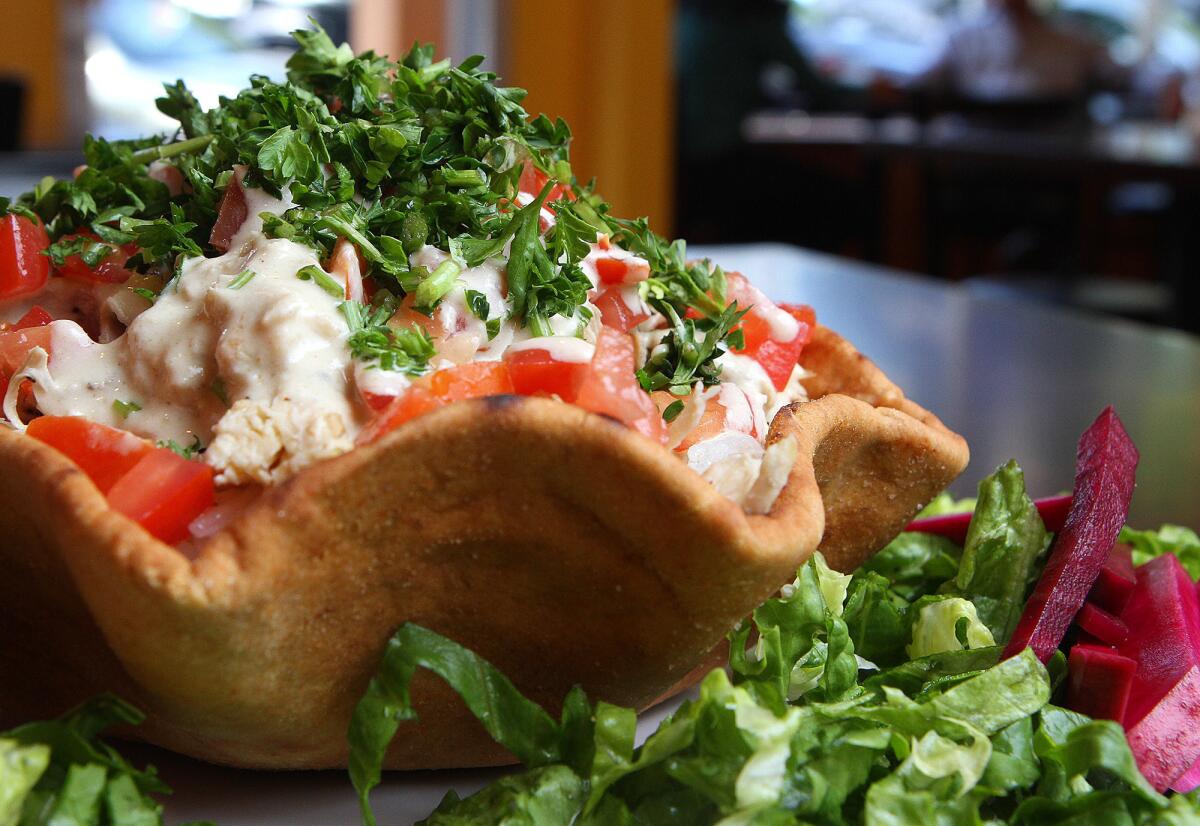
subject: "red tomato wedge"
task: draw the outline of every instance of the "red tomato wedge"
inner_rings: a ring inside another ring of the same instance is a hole
[[[169,544],[179,543],[189,535],[188,524],[215,503],[215,489],[212,468],[201,462],[187,460],[166,448],[152,448],[109,490],[108,499],[112,508],[136,521],[152,535]]]
[[[13,330],[20,330],[44,326],[50,324],[54,320],[52,315],[46,310],[40,306],[35,305],[28,310],[29,311],[8,329]]]
[[[359,435],[358,444],[369,444],[409,421],[454,401],[514,393],[513,383],[506,365],[500,362],[475,362],[441,370],[416,382],[403,394],[390,403]]]
[[[668,433],[658,408],[636,379],[634,364],[635,355],[633,342],[629,335],[602,327],[589,373],[581,386],[575,403],[587,410],[612,417],[661,444],[667,444]]]
[[[620,332],[627,332],[649,318],[649,314],[632,310],[623,299],[619,288],[609,288],[599,293],[593,302],[600,312],[602,324]]]
[[[400,396],[395,398],[361,432],[357,440],[359,445],[372,443],[409,421],[444,406],[445,402],[435,397],[424,387],[415,385]]]
[[[16,214],[5,214],[0,221],[0,300],[37,292],[45,286],[49,277],[50,261],[43,253],[49,246],[49,238],[42,224]]]
[[[30,351],[35,347],[41,347],[49,353],[51,349],[52,329],[48,326],[38,326],[19,329],[0,331],[0,372],[10,375],[22,367]]]
[[[130,433],[72,416],[42,416],[31,421],[25,433],[49,445],[70,458],[89,476],[102,493],[106,493],[145,456],[157,449],[152,444]]]
[[[536,197],[550,179],[547,175],[530,162],[526,162],[518,182],[519,191]],[[574,201],[575,197],[569,186],[560,182],[555,182],[547,196],[544,203],[548,208],[553,202],[563,199]]]
[[[738,326],[743,335],[743,346],[733,351],[753,357],[763,368],[777,390],[784,390],[804,347],[811,339],[816,323],[815,312],[806,305],[775,305],[746,279],[738,273],[728,273],[727,278],[727,296],[730,301],[736,301],[740,309],[750,308]],[[790,314],[798,323],[796,335],[784,342],[775,340],[771,334],[770,314],[781,310]]]
[[[494,395],[512,394],[514,390],[507,366],[498,362],[474,362],[438,371],[429,378],[429,389],[433,395],[448,402]]]
[[[110,507],[135,520],[159,540],[172,544],[187,538],[189,523],[214,504],[215,488],[212,469],[203,463],[184,459],[167,448],[159,448],[133,434],[77,417],[43,416],[32,421],[26,431],[28,435],[53,447],[76,463],[108,498]]]
[[[567,362],[554,359],[547,349],[526,349],[506,352],[502,360],[508,367],[515,392],[522,395],[554,395],[567,402],[574,402],[585,379],[590,371],[590,363]]]
[[[59,274],[68,279],[84,283],[100,284],[123,283],[134,274],[124,266],[130,257],[136,253],[136,246],[129,244],[120,247],[100,242],[111,251],[94,267],[89,267],[79,255],[69,256],[58,269]],[[89,231],[85,231],[67,237],[62,240],[80,237],[85,237],[99,242],[99,237]]]

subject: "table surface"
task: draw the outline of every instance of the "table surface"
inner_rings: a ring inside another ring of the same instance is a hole
[[[773,298],[814,304],[822,321],[839,331],[875,360],[906,393],[966,436],[972,447],[972,464],[952,489],[968,495],[980,477],[1010,458],[1017,458],[1025,470],[1030,491],[1042,496],[1071,488],[1075,444],[1079,434],[1105,405],[1114,404],[1143,454],[1131,521],[1146,527],[1170,520],[1200,529],[1200,338],[1179,333],[1025,303],[781,245],[693,249],[748,274]],[[168,822],[210,818],[225,826],[281,823],[321,825],[357,823],[356,801],[345,772],[254,773],[207,766],[148,748],[137,748],[137,757],[153,760],[177,793],[167,800]],[[498,774],[494,771],[391,773],[373,797],[382,824],[406,824],[427,815],[448,788],[467,795]],[[651,730],[665,710],[643,715],[643,730]]]

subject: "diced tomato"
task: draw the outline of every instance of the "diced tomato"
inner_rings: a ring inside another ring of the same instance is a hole
[[[575,403],[587,410],[613,417],[655,441],[666,444],[668,436],[661,414],[651,398],[641,387],[636,378],[634,364],[634,345],[629,335],[602,327],[589,373],[581,386]]]
[[[210,234],[209,244],[221,252],[227,252],[234,236],[247,218],[249,210],[239,175],[234,174],[230,179],[222,198],[217,218]]]
[[[508,367],[515,392],[522,395],[554,395],[567,402],[574,402],[581,386],[590,371],[590,363],[566,362],[554,359],[547,349],[526,349],[506,352],[503,360]]]
[[[414,383],[405,393],[394,400],[360,433],[358,444],[366,444],[375,441],[408,421],[455,401],[514,393],[513,384],[506,365],[500,362],[474,362],[441,370]]]
[[[370,444],[409,421],[444,406],[445,402],[431,394],[424,386],[414,385],[402,395],[396,398],[374,419],[362,430],[358,438],[358,444]]]
[[[79,255],[69,256],[58,269],[59,274],[69,279],[84,283],[99,283],[103,284],[124,283],[134,274],[123,265],[137,252],[136,246],[129,244],[120,247],[112,244],[102,244],[112,250],[93,268],[88,266]],[[89,231],[84,231],[68,237],[63,240],[75,237],[86,237],[99,242],[99,237]]]
[[[378,412],[383,410],[389,406],[397,397],[394,395],[388,395],[375,393],[365,390],[360,387],[359,391],[364,403],[372,410]]]
[[[26,431],[28,435],[53,447],[73,460],[92,480],[102,493],[106,493],[145,456],[157,449],[152,444],[127,432],[73,416],[42,416],[31,421]]]
[[[513,383],[506,365],[501,362],[473,362],[438,371],[429,377],[429,386],[431,394],[448,402],[481,397],[514,393]]]
[[[596,267],[602,283],[607,284],[618,284],[623,283],[627,271],[627,267],[624,261],[612,258],[600,258],[596,260]]]
[[[624,284],[636,284],[649,278],[650,270],[648,262],[638,257],[625,256],[621,257],[614,256],[610,257],[598,257],[594,259],[596,268],[601,284],[609,285]]]
[[[519,179],[518,186],[519,191],[536,197],[550,179],[546,174],[539,169],[531,162],[526,162]],[[574,194],[569,186],[560,182],[556,182],[547,195],[544,205],[548,207],[556,201],[563,199],[571,201],[575,200]]]
[[[53,318],[50,313],[40,306],[36,305],[27,310],[29,311],[8,329],[13,330],[20,330],[44,326],[53,322]]]
[[[188,460],[165,448],[154,448],[137,462],[108,492],[109,506],[136,521],[152,535],[169,544],[180,542],[189,535],[188,524],[215,503],[215,488],[212,468],[201,462]]]
[[[600,312],[603,324],[620,332],[627,332],[649,318],[649,314],[642,312],[636,312],[628,307],[622,296],[619,288],[609,288],[599,293],[593,302]]]
[[[743,336],[743,346],[733,351],[752,357],[762,366],[777,390],[785,388],[804,346],[810,341],[815,325],[815,313],[807,305],[789,305],[779,308],[738,273],[728,273],[727,278],[727,298],[738,303],[740,309],[750,308],[736,329],[741,329]],[[776,341],[772,336],[770,314],[782,310],[798,321],[798,332],[791,340],[784,342]]]
[[[49,247],[49,238],[41,223],[16,214],[5,214],[0,221],[0,299],[38,292],[46,285],[50,270],[50,260],[41,253]]]
[[[42,416],[29,423],[26,433],[58,450],[77,464],[107,497],[111,508],[135,520],[158,539],[173,544],[187,537],[189,523],[215,502],[215,488],[212,469],[201,462],[185,460],[167,448],[159,448],[130,433],[76,417]]]
[[[35,347],[40,347],[51,353],[51,345],[52,331],[49,325],[4,331],[0,331],[0,372],[11,375],[23,366],[30,351]]]
[[[790,314],[798,321],[808,326],[808,340],[811,340],[812,333],[816,325],[816,317],[814,308],[808,305],[788,303],[779,303],[779,308]]]

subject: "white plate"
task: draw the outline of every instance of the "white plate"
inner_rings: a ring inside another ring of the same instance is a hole
[[[210,820],[221,826],[264,826],[284,823],[290,826],[354,826],[360,822],[357,798],[346,771],[284,772],[257,772],[212,766],[147,747],[121,748],[136,765],[152,762],[175,793],[164,799],[167,824],[178,824],[193,820]],[[428,816],[451,788],[464,798],[511,769],[449,771],[389,772],[370,797],[380,826],[407,826]],[[640,743],[680,701],[676,700],[661,704],[642,715],[637,729]],[[404,736],[403,723],[397,736]]]

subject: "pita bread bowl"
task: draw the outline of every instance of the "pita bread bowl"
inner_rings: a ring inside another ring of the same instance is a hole
[[[0,608],[4,615],[3,673],[21,677],[5,681],[3,707],[9,721],[57,711],[100,690],[116,690],[150,714],[140,737],[202,760],[258,768],[325,768],[345,765],[345,726],[389,635],[402,621],[415,621],[470,646],[511,675],[519,689],[550,705],[575,683],[611,702],[644,707],[684,679],[737,621],[776,591],[817,548],[840,570],[851,570],[902,528],[918,508],[959,473],[967,461],[965,442],[912,402],[845,341],[821,327],[806,359],[822,378],[809,389],[813,397],[778,414],[769,438],[796,440],[800,456],[770,514],[747,515],[661,447],[605,418],[553,400],[507,396],[457,403],[404,426],[380,442],[309,468],[266,496],[214,538],[193,562],[110,508],[89,479],[58,452],[22,435],[1,431]],[[462,767],[505,759],[451,691],[431,678],[418,683],[420,721],[393,745],[392,768]],[[422,507],[400,513],[389,504],[396,491],[416,491]]]
[[[200,112],[177,85],[159,106],[180,116],[182,133],[166,145],[90,145],[87,170],[21,198],[4,217],[0,246],[19,265],[0,278],[0,367],[7,382],[0,454],[0,726],[55,714],[97,692],[114,691],[148,713],[136,737],[206,761],[268,770],[345,766],[347,724],[393,630],[410,620],[452,638],[496,664],[529,696],[551,708],[576,683],[594,697],[640,709],[681,688],[731,629],[819,549],[834,567],[850,571],[886,542],[967,464],[967,445],[805,308],[778,307],[737,275],[694,261],[637,222],[620,222],[565,166],[565,134],[527,121],[517,96],[468,63],[453,70],[417,49],[399,64],[334,48],[323,33],[303,33],[285,85],[258,84],[213,114]],[[392,745],[386,765],[400,769],[483,766],[508,760],[447,687],[423,673],[413,687],[420,720]],[[365,105],[344,86],[367,72],[387,87]],[[457,107],[471,115],[472,142],[439,132]],[[442,106],[435,125],[401,108],[435,93]],[[270,96],[285,124],[268,133],[255,115]],[[480,123],[505,139],[480,149]],[[328,152],[306,171],[303,145]],[[94,212],[80,213],[80,189],[97,202]]]

